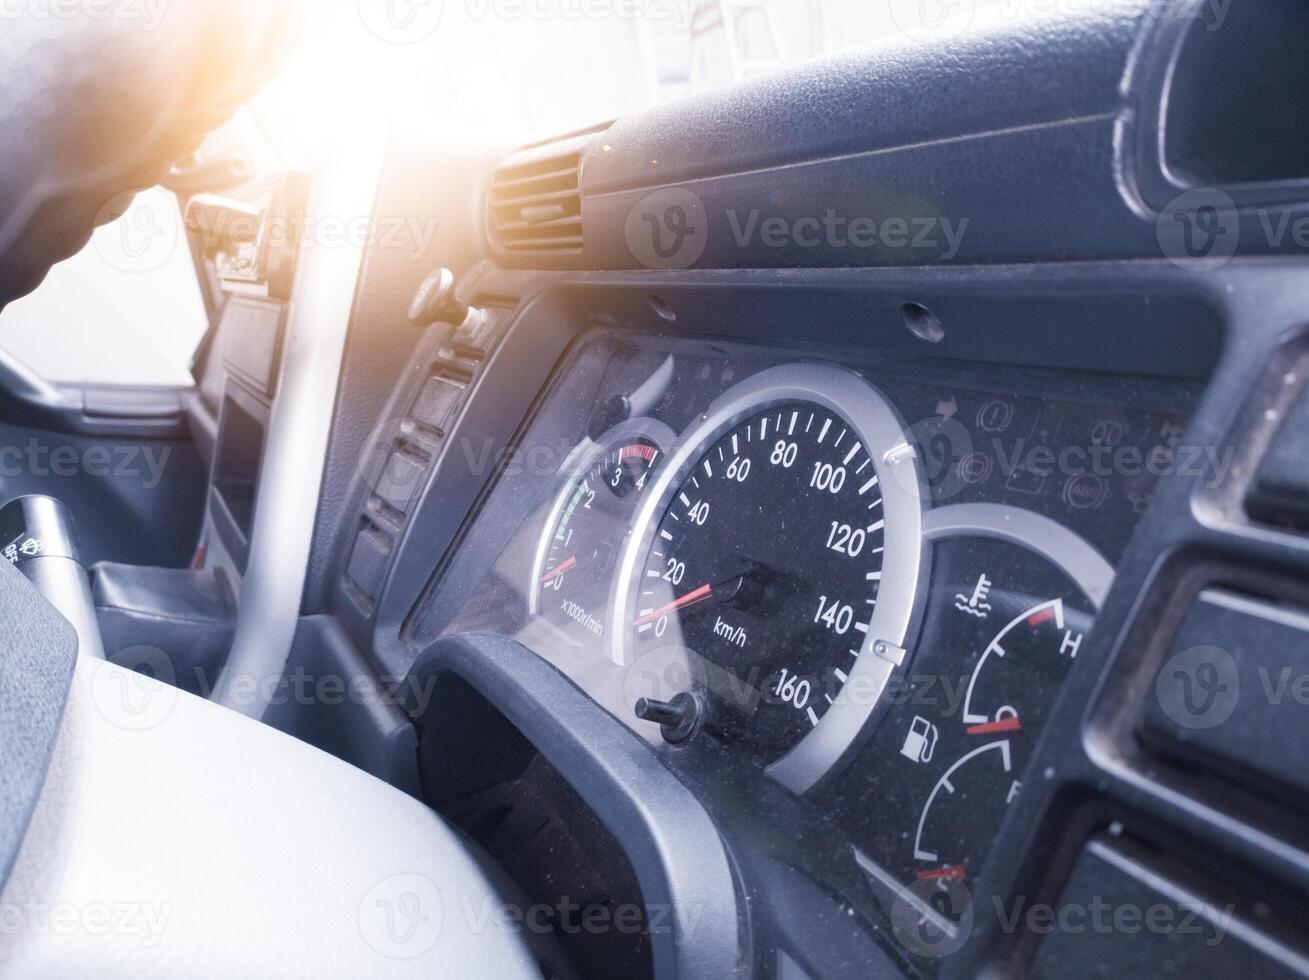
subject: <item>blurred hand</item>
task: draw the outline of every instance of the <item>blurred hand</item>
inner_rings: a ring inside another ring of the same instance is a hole
[[[80,251],[96,227],[124,213],[134,192],[156,185],[172,164],[183,158],[257,92],[286,59],[300,26],[301,0],[73,0],[68,4],[12,0],[0,7],[0,307],[38,287],[52,265]]]

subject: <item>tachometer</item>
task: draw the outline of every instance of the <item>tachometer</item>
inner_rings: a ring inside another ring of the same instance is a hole
[[[663,460],[665,447],[671,443],[674,434],[662,424],[647,420],[638,420],[615,427],[597,443],[586,443],[565,463],[563,485],[548,516],[534,565],[529,611],[554,623],[579,643],[595,643],[600,650],[607,630],[607,606],[619,551],[639,500]]]
[[[625,627],[614,636],[613,655],[618,663],[637,664],[671,645],[684,651],[696,691],[710,706],[708,725],[718,734],[753,750],[782,782],[798,791],[808,788],[836,762],[864,727],[893,671],[901,664],[920,597],[922,493],[918,461],[896,412],[877,390],[852,373],[832,366],[793,365],[761,373],[732,389],[716,402],[676,449],[641,513],[619,585]]]

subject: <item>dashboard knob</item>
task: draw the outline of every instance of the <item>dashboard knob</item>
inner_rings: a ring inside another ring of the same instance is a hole
[[[430,274],[419,287],[410,305],[408,313],[409,319],[417,326],[426,327],[438,322],[461,324],[468,315],[468,307],[459,302],[456,296],[456,281],[453,271],[443,267]]]
[[[648,698],[641,698],[635,704],[635,714],[642,720],[659,724],[667,741],[677,744],[687,741],[699,730],[703,714],[702,701],[693,694],[685,692],[677,695],[669,702]]]

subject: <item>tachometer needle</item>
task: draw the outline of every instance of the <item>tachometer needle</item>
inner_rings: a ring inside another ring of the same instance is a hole
[[[544,584],[563,574],[573,567],[577,564],[577,556],[571,556],[543,575],[540,581]]]
[[[711,584],[705,584],[675,600],[637,618],[632,625],[638,627],[650,622],[657,620],[671,612],[679,610],[710,598],[712,594],[712,588]]]
[[[1013,715],[996,721],[970,726],[965,729],[967,735],[983,735],[1018,731],[1022,728],[1019,716]]]

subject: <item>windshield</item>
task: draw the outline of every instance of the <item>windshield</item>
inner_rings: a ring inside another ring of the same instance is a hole
[[[493,134],[521,142],[587,127],[620,115],[772,72],[795,63],[890,38],[949,28],[956,8],[967,5],[970,18],[991,0],[964,5],[938,0],[559,0],[348,0],[320,6],[297,62],[256,104],[255,113],[280,150],[293,157],[341,121],[341,105],[352,102],[371,118],[381,112],[406,128],[436,138],[465,138]],[[336,99],[306,98],[326,86],[340,86]],[[319,106],[317,119],[307,115],[306,106]]]

